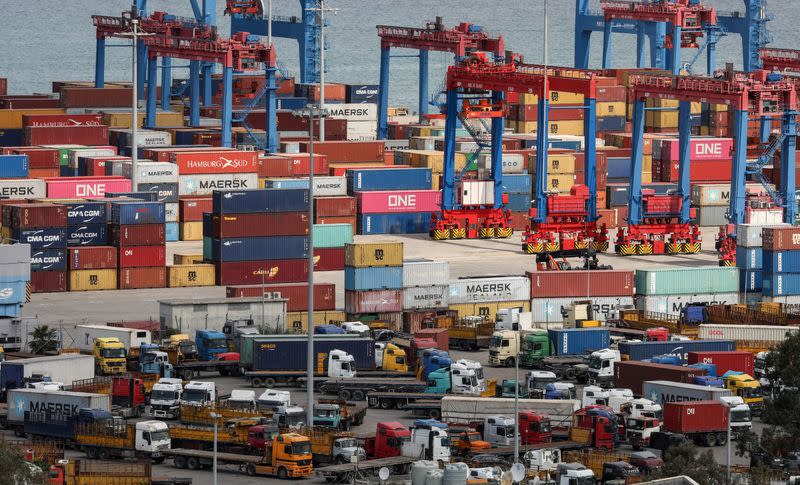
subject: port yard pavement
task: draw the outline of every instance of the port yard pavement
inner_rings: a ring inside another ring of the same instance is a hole
[[[204,287],[200,288],[167,288],[136,290],[120,290],[34,294],[22,310],[22,317],[38,317],[41,324],[55,324],[65,322],[105,323],[109,321],[159,319],[158,299],[221,298],[225,296],[224,287]],[[424,258],[450,262],[451,278],[470,276],[515,274],[524,275],[525,271],[535,270],[535,257],[521,252],[520,232],[516,232],[510,239],[432,241],[427,234],[408,235],[356,236],[354,242],[399,241],[404,242],[404,255],[405,259]],[[717,256],[713,246],[717,228],[703,228],[703,251],[696,255],[656,256],[618,256],[613,253],[613,242],[609,252],[599,254],[600,263],[611,265],[615,270],[626,270],[717,265]],[[335,283],[337,308],[344,308],[344,295],[343,272],[315,272],[316,283]],[[202,254],[202,242],[177,242],[167,244],[167,261],[172,261],[173,254]],[[573,266],[582,263],[576,258],[569,258]],[[615,233],[608,236],[613,240]]]

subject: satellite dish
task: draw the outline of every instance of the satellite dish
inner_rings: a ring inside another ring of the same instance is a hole
[[[540,479],[538,475],[536,476],[535,476],[531,483],[533,484],[531,485],[540,485],[541,480]]]
[[[525,466],[521,463],[517,462],[512,466],[510,470],[512,477],[515,482],[520,482],[524,479],[526,475],[526,471]]]
[[[380,480],[385,481],[390,477],[390,471],[387,467],[383,467],[379,470],[378,475],[380,479]]]

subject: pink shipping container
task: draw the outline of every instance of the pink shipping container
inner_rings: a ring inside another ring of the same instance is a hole
[[[119,268],[166,266],[166,247],[162,245],[158,246],[141,246],[119,247]]]
[[[378,290],[374,291],[345,291],[345,312],[350,314],[371,313],[381,313],[402,312],[403,308],[403,294],[402,290]]]
[[[732,158],[733,140],[730,138],[692,138],[690,148],[690,161],[703,160],[714,160]],[[662,141],[661,160],[671,160],[675,161],[679,160],[679,140],[675,139],[671,139]]]
[[[107,192],[131,192],[131,180],[118,176],[104,176],[102,177],[74,177],[52,178],[45,179],[47,186],[47,198],[73,198],[104,197]]]
[[[411,190],[405,191],[402,190],[398,191],[356,192],[358,200],[360,214],[382,213],[434,212],[440,210],[441,200],[441,192],[437,190]]]
[[[590,271],[588,275],[586,271],[526,272],[527,276],[530,278],[531,298],[585,297],[589,294],[593,297],[620,296],[632,296],[634,291],[634,275],[632,271],[612,271]]]
[[[180,175],[193,174],[239,173],[257,173],[259,168],[258,153],[254,151],[247,152],[243,151],[231,152],[206,152],[180,152],[172,154],[170,158],[171,162],[177,164]]]

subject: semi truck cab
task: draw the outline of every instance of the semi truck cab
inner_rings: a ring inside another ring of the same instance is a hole
[[[576,395],[576,390],[574,384],[563,382],[554,382],[556,383],[547,384],[545,391],[545,399],[558,400],[564,400],[575,399]]]
[[[278,411],[279,408],[289,407],[291,401],[290,392],[271,389],[266,389],[259,397],[257,401],[257,408],[260,410],[270,410],[274,412]]]
[[[751,412],[749,407],[740,396],[721,396],[718,398],[730,408],[730,419],[732,428],[738,430],[749,430],[752,426]]]
[[[356,377],[356,365],[354,357],[346,352],[338,349],[334,349],[329,352],[328,369],[327,376],[331,378],[352,378]]]
[[[626,416],[635,418],[642,417],[652,417],[663,421],[663,411],[662,406],[648,399],[642,398],[637,398],[621,406],[620,412]]]
[[[501,366],[512,367],[516,365],[516,360],[519,353],[519,344],[520,332],[512,330],[500,330],[494,332],[490,340],[489,349],[489,364],[493,366]]]
[[[638,417],[634,418],[628,418],[626,422],[626,433],[629,443],[636,449],[640,449],[649,446],[650,440],[652,433],[661,431],[661,423],[657,418],[649,417]]]
[[[752,413],[758,415],[762,409],[764,400],[760,383],[750,376],[740,372],[728,371],[722,377],[725,383],[725,387],[733,392],[737,396],[741,397],[745,403],[749,406]]]
[[[125,372],[127,367],[127,353],[124,345],[117,337],[107,338],[96,338],[93,345],[93,354],[95,358],[96,369],[100,374],[105,375],[121,374]]]
[[[149,420],[136,423],[136,430],[135,445],[136,451],[153,456],[158,456],[171,448],[171,441],[167,424],[161,421],[155,420]]]
[[[500,446],[513,446],[515,438],[515,423],[514,419],[501,415],[485,416],[484,423],[484,427],[483,431],[484,439],[488,442]]]
[[[311,441],[306,437],[295,433],[279,434],[271,444],[270,448],[267,452],[271,458],[271,466],[260,467],[256,465],[256,471],[272,475],[276,475],[281,478],[307,477],[313,473],[313,459],[311,447]]]
[[[153,374],[157,374],[163,377],[172,377],[174,366],[170,363],[168,353],[158,350],[143,350],[140,355],[139,371],[144,373]]]
[[[406,353],[398,346],[394,344],[386,342],[375,342],[375,360],[376,368],[385,370],[391,372],[397,372],[401,373],[408,372],[408,365]]]
[[[557,468],[556,479],[557,485],[594,485],[596,482],[594,474],[592,470],[579,463],[560,463]]]
[[[401,451],[403,456],[433,460],[440,460],[446,463],[450,462],[450,441],[447,430],[447,425],[432,419],[415,420],[411,432],[411,439],[402,443]]]
[[[548,371],[529,371],[527,375],[527,382],[528,392],[531,397],[536,399],[540,399],[544,397],[548,385],[557,382],[557,377],[555,373]]]
[[[479,362],[473,360],[465,359],[460,359],[454,363],[456,366],[462,366],[468,370],[474,371],[475,376],[477,380],[479,391],[482,392],[486,391],[486,378],[485,378],[482,366]]]
[[[306,425],[306,413],[304,409],[298,406],[287,406],[280,409],[273,415],[276,419],[280,427],[295,428],[299,428]]]
[[[216,386],[214,382],[191,381],[184,387],[180,402],[182,405],[199,406],[203,406],[216,401]]]
[[[170,336],[167,342],[168,348],[176,350],[178,361],[189,360],[197,360],[198,354],[197,346],[190,338],[188,334],[177,334]]]
[[[368,456],[372,458],[383,458],[401,456],[403,445],[411,440],[411,431],[401,424],[397,422],[378,422],[376,428],[376,433],[375,437],[366,438],[365,443],[365,449]]]
[[[255,391],[251,390],[232,390],[229,398],[227,399],[226,404],[231,408],[245,410],[256,410]]]
[[[226,337],[224,333],[216,331],[204,330],[196,330],[195,340],[198,359],[204,361],[211,361],[216,359],[220,354],[228,352],[228,346]]]
[[[427,380],[425,392],[435,394],[446,394],[450,393],[455,394],[476,396],[481,394],[480,387],[474,369],[469,369],[459,364],[454,364],[447,368],[439,369],[429,374]]]
[[[596,385],[603,387],[611,387],[614,380],[614,364],[621,361],[619,350],[609,349],[603,349],[591,353],[589,359],[588,370],[590,383]]]
[[[519,420],[520,442],[525,445],[529,445],[543,443],[548,443],[552,442],[552,433],[550,420],[548,416],[530,411],[520,411],[518,416]]]
[[[550,356],[550,344],[547,331],[539,330],[533,330],[520,339],[521,351],[521,360],[520,364],[525,367],[537,367],[540,361],[546,357]]]
[[[341,412],[339,404],[316,404],[314,407],[314,420],[313,425],[315,426],[338,428],[341,422]]]
[[[180,402],[183,389],[183,381],[178,378],[162,378],[152,387],[150,398],[151,411],[154,417],[159,418],[173,419],[178,417],[180,410]]]

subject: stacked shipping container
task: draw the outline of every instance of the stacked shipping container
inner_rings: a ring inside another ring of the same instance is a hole
[[[67,290],[66,262],[67,258],[67,211],[64,206],[45,203],[36,203],[32,204],[9,204],[3,206],[2,230],[4,239],[30,245],[31,249],[31,292],[61,292]]]
[[[548,325],[562,322],[562,311],[568,308],[574,301],[590,299],[598,317],[610,312],[620,305],[633,305],[634,281],[634,273],[629,271],[553,271],[551,272],[530,272],[526,273],[530,281],[531,308],[533,323]]]
[[[158,288],[166,287],[166,239],[164,202],[131,201],[127,202],[120,201],[111,203],[111,223],[110,228],[112,244],[118,248],[118,262],[119,268],[118,285],[119,289]]]
[[[762,241],[763,253],[762,257],[763,267],[762,292],[764,296],[773,299],[777,298],[781,301],[788,302],[788,298],[795,296],[800,296],[800,228],[786,226],[784,227],[764,227],[762,233]]]
[[[737,268],[723,267],[704,267],[698,268],[651,270],[636,270],[635,276],[636,298],[636,307],[641,310],[675,316],[680,315],[683,308],[692,303],[723,304],[738,304],[739,271]]]
[[[345,248],[345,310],[348,319],[367,321],[377,320],[387,323],[392,330],[398,331],[402,330],[403,292],[403,244],[398,242],[347,244]]]

